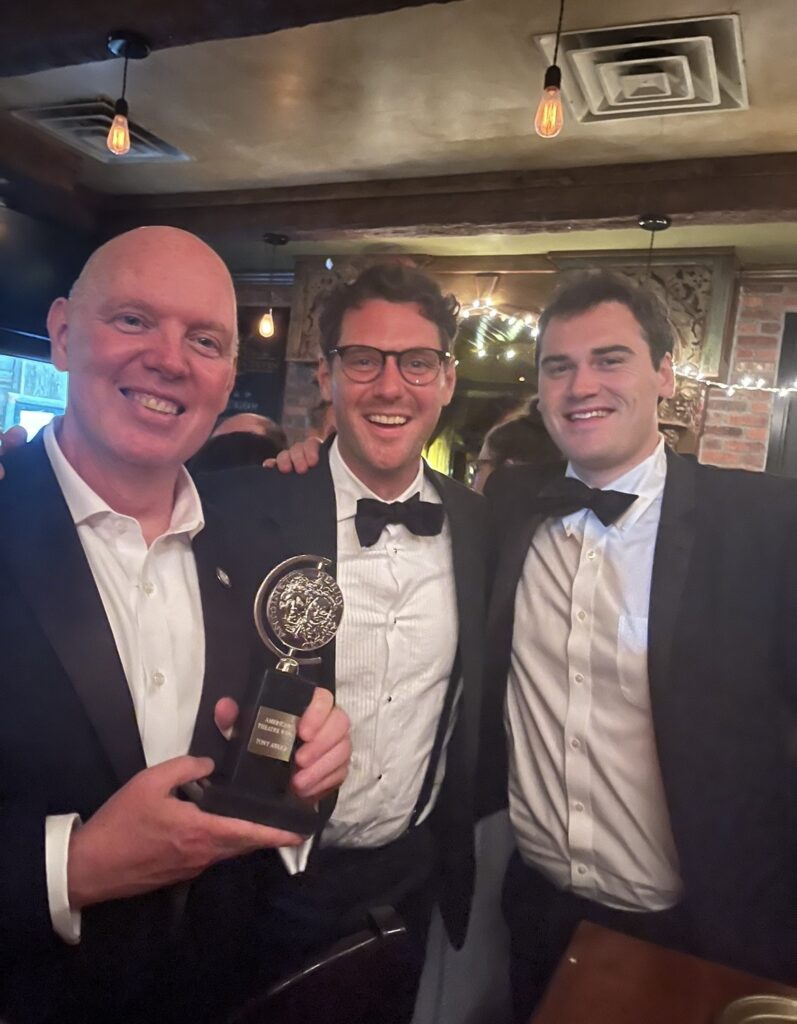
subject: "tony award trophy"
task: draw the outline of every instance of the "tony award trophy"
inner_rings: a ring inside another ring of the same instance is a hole
[[[300,665],[321,664],[317,652],[334,638],[343,612],[343,597],[335,579],[327,572],[330,560],[317,556],[303,555],[286,560],[274,568],[260,585],[254,603],[255,626],[264,644],[280,658],[275,668],[268,669],[240,709],[234,738],[230,743],[222,770],[195,786],[186,787],[187,795],[205,811],[253,821],[310,836],[319,824],[318,810],[289,791],[299,719],[311,701],[316,686],[299,674]]]

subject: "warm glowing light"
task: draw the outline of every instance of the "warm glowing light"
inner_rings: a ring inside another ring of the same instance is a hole
[[[564,124],[564,116],[561,95],[561,72],[557,65],[551,65],[546,71],[543,92],[536,114],[534,124],[536,133],[543,138],[553,138],[559,134]]]
[[[515,350],[510,348],[511,349],[507,349],[505,353],[507,360],[512,360],[515,358],[516,354]]]
[[[258,329],[260,336],[266,339],[274,336],[275,328],[272,309],[270,309],[265,313],[264,313],[259,322]]]
[[[123,99],[116,102],[114,117],[106,141],[107,148],[115,155],[122,156],[128,153],[131,145],[127,115],[127,104]]]

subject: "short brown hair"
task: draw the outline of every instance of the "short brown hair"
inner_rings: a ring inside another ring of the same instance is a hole
[[[370,299],[381,299],[396,303],[417,303],[423,316],[438,327],[442,351],[450,351],[457,329],[458,300],[452,295],[443,295],[437,282],[418,269],[399,263],[381,263],[367,268],[351,284],[340,284],[329,292],[324,303],[319,323],[321,351],[326,356],[339,344],[343,316],[351,309],[359,308]]]
[[[620,274],[604,270],[582,271],[569,278],[559,287],[539,318],[536,357],[538,366],[544,334],[552,318],[567,319],[586,312],[603,303],[617,302],[627,307],[636,320],[648,345],[654,367],[658,368],[664,355],[673,352],[675,341],[674,329],[662,304],[652,292],[635,284]]]

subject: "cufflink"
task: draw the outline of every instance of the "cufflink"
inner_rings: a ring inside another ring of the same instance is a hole
[[[229,576],[227,572],[221,567],[216,567],[216,576],[219,581],[223,586],[227,588],[231,588],[231,581]]]

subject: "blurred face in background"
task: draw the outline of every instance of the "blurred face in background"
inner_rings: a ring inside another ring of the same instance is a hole
[[[485,437],[483,444],[477,459],[477,468],[472,483],[472,489],[479,493],[484,493],[484,488],[488,479],[491,475],[502,463],[496,456],[490,446],[490,431]]]

